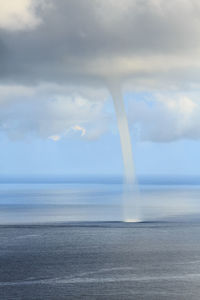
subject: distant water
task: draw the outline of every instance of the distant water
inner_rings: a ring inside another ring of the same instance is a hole
[[[121,178],[80,178],[76,179],[62,178],[42,178],[28,179],[24,178],[16,179],[0,179],[0,224],[50,223],[55,222],[84,221],[119,221],[123,220],[123,185]],[[139,201],[141,209],[142,221],[154,221],[187,218],[196,218],[200,212],[200,180],[197,178],[166,178],[158,177],[156,178],[142,178],[140,181],[140,190]]]

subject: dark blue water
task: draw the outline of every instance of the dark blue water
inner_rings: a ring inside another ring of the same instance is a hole
[[[200,223],[165,223],[161,222],[133,224],[92,222],[57,225],[13,226],[0,227],[0,300],[8,300],[79,299],[193,299],[199,299],[200,289]]]
[[[118,182],[58,182],[17,182],[13,181],[0,183],[0,300],[90,299],[199,299],[200,289],[200,189],[198,184],[186,184],[163,182],[157,184],[150,182],[140,185],[140,202],[143,219],[143,223],[122,223],[123,186]]]

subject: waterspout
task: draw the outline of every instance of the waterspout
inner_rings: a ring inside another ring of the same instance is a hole
[[[124,188],[123,199],[124,221],[128,222],[132,221],[139,220],[139,192],[135,174],[133,157],[131,140],[126,113],[123,98],[122,93],[119,85],[113,83],[108,85],[112,96],[115,108],[118,125],[119,132],[121,144],[122,154],[124,166]]]

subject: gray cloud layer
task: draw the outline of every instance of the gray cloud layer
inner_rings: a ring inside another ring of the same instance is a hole
[[[90,85],[94,78],[101,78],[116,76],[122,77],[147,75],[157,73],[161,74],[173,70],[180,71],[180,77],[183,69],[187,72],[194,71],[199,64],[198,59],[198,52],[200,48],[200,4],[198,0],[150,0],[146,1],[138,0],[126,0],[122,1],[106,0],[58,0],[56,1],[48,1],[49,5],[44,9],[38,9],[37,18],[42,21],[31,30],[26,26],[18,32],[2,30],[0,47],[2,55],[0,76],[2,80],[27,81],[61,81],[65,82],[70,81],[77,82],[81,79]],[[44,5],[44,1],[40,2]]]

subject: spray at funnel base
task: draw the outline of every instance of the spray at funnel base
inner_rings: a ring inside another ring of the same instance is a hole
[[[113,100],[115,108],[117,119],[120,137],[122,152],[124,167],[124,190],[123,199],[124,205],[123,203],[124,213],[124,221],[135,220],[139,220],[139,209],[138,204],[139,198],[139,192],[138,187],[135,176],[133,157],[132,152],[132,148],[130,135],[127,118],[124,105],[122,94],[120,89],[117,84],[110,85],[110,90]]]

